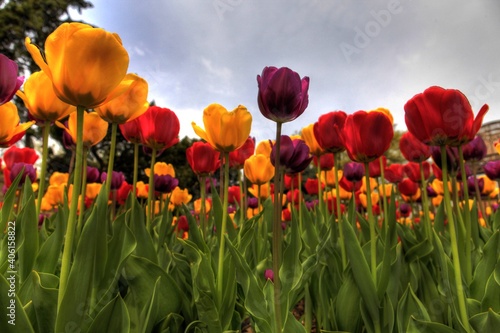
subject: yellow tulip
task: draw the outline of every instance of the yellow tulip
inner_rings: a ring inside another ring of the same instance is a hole
[[[262,154],[266,156],[270,157],[272,151],[272,147],[271,145],[274,140],[273,141],[269,140],[263,140],[258,143],[256,148],[255,150],[255,154]]]
[[[183,189],[183,190],[178,187],[176,187],[172,192],[170,198],[169,205],[169,209],[172,210],[175,206],[179,206],[190,202],[192,198],[192,197],[191,193],[190,195],[187,189]]]
[[[170,175],[171,177],[175,177],[175,170],[172,164],[168,164],[164,162],[156,162],[154,166],[154,174],[161,176],[164,175]],[[151,176],[150,175],[150,168],[146,168],[144,171],[147,177]]]
[[[0,148],[6,148],[10,146],[16,142],[21,139],[27,129],[33,125],[36,121],[31,121],[21,124],[17,108],[15,104],[11,102],[0,105],[0,113],[2,116],[0,124]]]
[[[198,198],[198,199],[194,201],[193,206],[195,214],[200,214],[201,212],[201,205],[202,201],[201,198]],[[209,213],[212,205],[210,200],[206,199],[205,200],[205,213]]]
[[[87,198],[92,200],[96,198],[99,193],[101,189],[102,185],[101,183],[88,183],[85,192],[86,199]]]
[[[335,167],[331,169],[324,172],[321,172],[320,177],[321,182],[331,187],[335,187]],[[338,180],[342,179],[343,174],[343,170],[338,170],[337,173]]]
[[[149,106],[147,99],[148,91],[148,85],[147,81],[137,75],[131,73],[126,75],[122,83],[127,86],[127,90],[122,94],[107,103],[102,105],[94,110],[103,118],[103,119],[111,123],[123,124],[136,118],[143,114]]]
[[[482,194],[487,196],[494,192],[496,188],[497,182],[490,179],[485,175],[483,175],[478,178],[481,179],[481,177],[484,181],[484,184]]]
[[[103,140],[107,133],[108,127],[108,123],[104,120],[95,112],[84,112],[83,137],[83,143],[84,147],[88,148],[98,143]],[[73,142],[76,142],[77,120],[77,112],[70,114],[68,121],[68,126],[67,128],[59,122],[55,122],[57,126],[63,128],[72,138]]]
[[[56,96],[51,81],[45,72],[40,71],[32,74],[27,80],[24,85],[24,92],[19,90],[17,94],[23,101],[30,114],[37,120],[54,122],[67,116],[77,109],[73,106],[65,103]]]
[[[204,130],[193,122],[191,123],[196,134],[209,143],[213,148],[222,152],[230,152],[236,150],[244,144],[250,134],[252,118],[246,107],[240,105],[229,113],[222,105],[216,104],[211,104],[204,110],[203,119],[205,130]]]
[[[310,149],[310,154],[315,156],[319,156],[324,153],[323,149],[320,146],[315,137],[313,127],[314,129],[314,123],[302,128],[301,135],[302,139]]]
[[[271,162],[270,157],[260,154],[250,156],[245,162],[244,165],[244,170],[245,176],[249,179],[251,183],[259,185],[263,185],[270,181],[274,177],[275,169]]]
[[[260,196],[261,201],[263,201],[270,197],[271,193],[271,185],[270,187],[269,183],[267,183],[260,186]],[[248,188],[248,191],[256,198],[258,198],[259,196],[258,189],[258,185],[257,184],[253,184],[252,186]]]
[[[136,196],[140,198],[147,199],[148,197],[148,185],[146,184],[142,181],[138,181],[136,184]]]
[[[25,44],[27,49],[37,64],[48,76],[52,82],[55,93],[62,101],[75,106],[81,106],[87,108],[94,108],[108,101],[121,94],[127,87],[120,85],[127,72],[129,61],[129,57],[118,35],[86,24],[72,22],[62,24],[52,33],[48,37],[45,42],[44,57],[41,51],[26,37]]]
[[[366,210],[367,207],[367,194],[365,193],[360,193],[359,196],[360,201],[362,205]],[[371,200],[373,205],[377,204],[379,200],[379,194],[375,192],[372,192],[371,195]]]
[[[378,187],[378,190],[380,194],[381,195],[389,198],[390,197],[393,190],[393,184],[383,184]]]
[[[43,198],[48,206],[49,205],[52,207],[59,205],[64,203],[64,193],[66,188],[66,184],[62,183],[64,184],[50,185],[49,185],[43,197]],[[42,202],[43,205],[43,200]]]
[[[377,180],[374,178],[370,177],[369,179],[370,185],[370,190],[373,191],[377,186]],[[359,191],[365,193],[367,192],[366,183],[366,177],[363,177],[362,181],[362,185],[359,190]]]
[[[55,171],[50,177],[49,180],[49,184],[52,185],[59,185],[68,183],[69,178],[69,174],[67,173],[63,173]]]

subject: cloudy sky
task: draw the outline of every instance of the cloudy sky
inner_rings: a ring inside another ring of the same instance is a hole
[[[387,0],[191,0],[178,1],[157,0],[91,0],[95,7],[71,16],[119,34],[130,56],[129,70],[145,78],[149,84],[149,99],[176,112],[181,122],[181,136],[196,137],[190,121],[202,124],[203,108],[216,101],[232,111],[239,103],[245,105],[253,115],[252,134],[258,141],[274,137],[275,124],[261,116],[257,104],[257,77],[265,66],[290,67],[302,76],[310,76],[309,105],[303,115],[293,122],[284,124],[283,132],[291,134],[316,121],[321,114],[335,110],[343,110],[348,113],[385,106],[393,113],[398,129],[405,130],[403,105],[414,95],[433,85],[459,89],[469,98],[476,114],[485,102],[491,107],[484,122],[500,119],[500,2],[496,0],[441,0],[437,1]]]

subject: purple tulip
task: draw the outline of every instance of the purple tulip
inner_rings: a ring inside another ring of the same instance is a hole
[[[500,160],[496,160],[498,161],[491,161],[487,162],[484,166],[484,171],[488,178],[492,180],[499,180],[500,178]]]
[[[481,136],[476,136],[473,140],[466,144],[462,146],[464,160],[469,161],[469,160],[478,161],[482,160],[486,155],[487,153],[487,148],[485,143]]]
[[[32,183],[36,181],[37,178],[36,171],[35,167],[31,164],[23,163],[24,162],[13,163],[11,170],[10,171],[10,181],[14,181],[17,176],[22,172],[22,175],[18,185],[20,186],[24,184],[27,177],[29,177],[29,178]]]
[[[87,167],[87,183],[95,183],[100,181],[100,173],[98,169],[94,167],[88,166]]]
[[[457,172],[459,168],[459,159],[458,148],[454,147],[446,147],[446,154],[447,168],[449,172]],[[442,169],[442,167],[441,152],[440,147],[434,146],[432,147],[431,148],[431,155],[435,164],[440,168],[438,169]]]
[[[258,208],[258,199],[254,197],[248,197],[247,202],[248,207],[252,209],[254,209]]]
[[[111,187],[110,185],[111,190],[119,189],[125,180],[124,174],[122,172],[118,172],[114,171],[112,172]],[[107,174],[106,172],[102,172],[101,175],[101,182],[103,183],[105,182],[107,178]]]
[[[470,194],[474,194],[476,191],[475,185],[476,177],[472,176],[469,176],[467,179],[467,186],[469,193]],[[484,179],[482,178],[478,178],[480,179],[477,179],[479,194],[482,193],[482,192],[484,188]]]
[[[154,178],[154,187],[155,191],[162,193],[170,193],[177,187],[179,182],[177,178],[175,178],[170,175],[156,175],[155,173]]]
[[[262,74],[257,76],[258,88],[258,102],[259,108],[263,116],[278,123],[284,123],[294,120],[302,114],[308,105],[308,99],[309,77],[300,78],[299,74],[286,67],[277,68],[275,67],[264,67]]]
[[[266,269],[264,273],[264,276],[266,280],[269,280],[274,281],[274,273],[272,269]]]
[[[285,167],[285,173],[289,175],[297,174],[305,170],[310,163],[312,158],[309,153],[309,148],[304,141],[296,139],[297,140],[292,140],[289,136],[283,135],[281,136],[280,159],[280,165]],[[275,164],[275,146],[273,146],[270,157],[273,165]]]
[[[361,181],[363,178],[365,173],[365,169],[363,164],[362,163],[354,162],[349,162],[344,165],[343,172],[343,177],[344,177],[349,181],[355,183]]]
[[[17,63],[0,53],[0,105],[3,105],[11,100],[24,82],[24,77],[18,77],[18,67]]]

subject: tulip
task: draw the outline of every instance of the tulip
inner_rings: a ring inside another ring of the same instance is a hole
[[[270,158],[260,154],[258,155],[253,155],[246,160],[244,164],[244,171],[245,175],[249,180],[253,184],[262,185],[270,181],[273,177],[275,173],[275,169],[272,163]]]
[[[355,162],[349,162],[344,165],[344,167],[343,171],[344,171],[343,175],[348,181],[353,182],[358,182],[362,180],[365,172],[365,169],[363,164]]]
[[[381,156],[381,157],[374,160],[369,163],[369,173],[370,177],[375,178],[380,177],[385,169],[386,167],[386,158],[385,156]]]
[[[290,175],[286,174],[284,176],[284,185],[285,189],[298,188],[300,187],[300,179],[299,174],[294,174]]]
[[[21,139],[24,135],[26,130],[33,125],[36,121],[31,121],[21,124],[17,108],[15,104],[11,102],[0,105],[0,113],[2,116],[2,121],[0,125],[0,148],[6,148],[11,146]]]
[[[17,63],[0,53],[0,106],[10,101],[16,93],[23,83],[25,77],[18,77],[18,67]]]
[[[312,159],[309,155],[309,149],[307,145],[301,140],[292,140],[290,137],[283,135],[280,140],[281,140],[280,158],[280,165],[284,167],[285,173],[289,175],[297,174],[305,170],[310,163]],[[270,158],[273,165],[275,164],[276,147],[277,146],[273,145]]]
[[[347,116],[344,128],[344,136],[346,149],[351,160],[362,163],[368,163],[380,157],[390,146],[393,135],[393,126],[390,119],[385,113],[379,112],[372,112],[358,111],[353,114]]]
[[[54,32],[50,34],[45,42],[45,51],[43,57],[41,52],[27,37],[25,43],[27,49],[37,64],[48,76],[52,82],[55,94],[65,103],[86,108],[95,108],[118,96],[126,89],[126,85],[119,87],[126,74],[129,62],[129,57],[118,35],[81,23],[63,23]]]
[[[446,147],[445,152],[447,171],[451,173],[455,175],[459,168],[459,162],[458,149],[455,147]],[[443,169],[442,156],[441,151],[439,147],[431,147],[431,154],[434,162],[441,170]]]
[[[134,119],[129,121],[123,124],[118,125],[123,136],[128,142],[132,143],[137,144],[141,143],[141,124],[137,117]]]
[[[495,160],[497,161],[491,161],[487,162],[484,166],[484,171],[487,177],[491,179],[492,180],[500,180],[500,160]]]
[[[101,118],[96,112],[84,112],[83,129],[83,146],[87,149],[97,144],[104,139],[107,133],[108,127],[108,123]],[[71,113],[68,120],[67,127],[60,122],[56,122],[57,126],[64,129],[71,137],[72,141],[76,143],[77,137],[77,113]]]
[[[401,164],[396,163],[392,164],[384,170],[385,178],[388,181],[392,183],[399,183],[404,177],[404,166]]]
[[[320,166],[318,168],[322,171],[331,170],[334,166],[334,155],[331,153],[326,153],[319,156],[320,157],[314,156],[313,161],[313,162],[316,167]],[[319,163],[318,161],[319,158]]]
[[[29,164],[21,162],[17,162],[15,163],[14,163],[10,171],[10,181],[13,182],[16,177],[22,172],[22,175],[18,184],[18,186],[19,186],[23,185],[27,177],[31,180],[31,184],[35,182],[37,178],[36,171],[35,167],[31,164]]]
[[[154,164],[153,170],[153,174],[156,175],[169,175],[173,177],[177,176],[176,175],[174,167],[172,164],[168,164],[164,162],[158,162]],[[144,171],[146,175],[146,176],[150,177],[151,173],[150,168],[146,168]]]
[[[416,195],[419,189],[419,184],[415,182],[408,178],[404,178],[398,185],[398,189],[401,194],[406,196],[411,197]]]
[[[314,156],[318,156],[323,155],[324,151],[319,144],[314,134],[314,124],[311,124],[307,126],[303,128],[302,127],[301,136],[302,140],[304,141],[309,148],[310,154]]]
[[[241,201],[241,195],[240,187],[236,185],[232,186],[229,186],[228,189],[228,203],[232,205],[239,204]]]
[[[333,153],[337,153],[341,152],[345,150],[344,142],[342,133],[345,122],[347,115],[344,111],[333,111],[328,113],[324,114],[319,117],[318,122],[315,123],[313,128],[315,137],[319,145],[326,151]]]
[[[245,107],[241,105],[229,113],[222,105],[216,104],[212,104],[205,108],[203,115],[204,130],[193,122],[191,123],[196,134],[200,136],[202,139],[211,144],[214,149],[228,153],[241,147],[246,141],[249,136],[252,121],[252,117]]]
[[[212,148],[212,146],[208,143],[199,142],[195,142],[192,146],[186,149],[186,154],[187,160],[193,172],[200,176],[207,176],[214,173],[220,166],[220,153]]]
[[[272,140],[263,140],[258,143],[255,149],[255,154],[262,154],[268,156],[270,156],[274,143]]]
[[[488,110],[488,105],[483,105],[475,119],[470,103],[463,93],[458,90],[452,89],[446,89],[437,86],[433,86],[416,95],[409,100],[404,106],[405,114],[405,122],[409,131],[419,140],[428,145],[433,146],[442,146],[446,145],[457,146],[472,140],[480,128],[484,116]]]
[[[481,136],[476,136],[473,140],[462,146],[464,160],[469,161],[479,161],[483,159],[486,155],[487,153],[487,148],[485,143]]]
[[[144,114],[136,119],[139,123],[141,142],[144,146],[155,149],[158,153],[178,143],[179,141],[179,136],[180,125],[178,117],[174,112],[167,108],[163,108],[156,106],[150,106]]]
[[[422,164],[411,162],[407,163],[403,167],[404,172],[408,178],[410,178],[413,182],[417,182],[418,183],[422,182],[420,169],[423,168],[424,178],[424,180],[427,180],[430,176],[430,164],[427,162],[423,162]]]
[[[94,200],[100,192],[102,185],[101,183],[91,182],[93,183],[88,183],[87,186],[85,193],[87,199]]]
[[[125,181],[125,177],[123,173],[121,172],[117,172],[113,171],[111,179],[111,188],[112,190],[119,189],[124,181]],[[101,182],[104,183],[107,179],[107,174],[106,172],[102,172],[101,175]]]
[[[52,122],[64,118],[77,109],[75,107],[60,100],[55,93],[50,79],[45,72],[40,71],[32,74],[26,81],[24,85],[24,91],[18,91],[17,94],[23,101],[30,115],[35,119],[39,121],[45,121]]]
[[[173,188],[175,189],[171,192],[169,204],[169,209],[173,209],[174,207],[189,203],[192,199],[192,195],[190,194],[189,193],[187,189],[182,189],[177,186],[177,187]]]
[[[170,175],[159,175],[155,174],[154,177],[154,187],[155,191],[162,193],[170,193],[174,190],[173,189],[177,187],[179,182],[178,179],[175,178]]]
[[[308,99],[309,77],[300,78],[299,74],[286,67],[277,68],[272,66],[263,68],[262,74],[257,76],[258,88],[258,102],[259,108],[263,116],[278,123],[283,123],[291,121],[297,118],[304,112],[308,105]]]
[[[94,167],[89,166],[88,165],[86,174],[87,178],[87,183],[95,183],[99,181],[100,179],[100,170]]]
[[[149,106],[147,99],[148,91],[148,83],[142,78],[135,74],[129,73],[124,78],[121,84],[127,88],[122,94],[97,108],[95,110],[103,119],[110,123],[123,124],[134,119],[135,119],[145,113]]]
[[[309,195],[317,195],[319,187],[318,186],[318,179],[316,178],[307,178],[306,183],[305,181],[304,187],[306,191]]]
[[[49,179],[49,185],[56,185],[67,184],[69,179],[69,175],[68,173],[64,173],[58,172],[57,171],[53,173],[52,174]]]
[[[34,165],[38,158],[36,151],[32,148],[27,147],[21,148],[16,147],[18,146],[12,146],[4,152],[3,159],[6,168],[11,169],[15,162],[21,162]]]
[[[244,144],[239,148],[229,153],[229,162],[231,167],[239,169],[243,168],[246,159],[247,159],[254,154],[255,146],[255,139],[251,137],[248,137]]]
[[[147,199],[149,190],[148,189],[148,184],[146,184],[142,181],[138,181],[136,184],[136,196],[143,199]]]
[[[430,157],[431,153],[430,147],[419,140],[410,132],[406,132],[402,134],[399,143],[399,147],[401,152],[405,158],[407,160],[411,162],[417,162],[415,163],[421,162],[426,160]]]

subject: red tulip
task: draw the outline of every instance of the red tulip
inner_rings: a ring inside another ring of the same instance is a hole
[[[386,165],[386,161],[387,161],[385,156],[381,156],[381,157],[369,163],[369,173],[370,177],[375,178],[379,177],[381,176],[380,159],[382,159],[382,166],[385,170]]]
[[[344,127],[344,136],[346,149],[351,160],[362,163],[367,163],[372,161],[383,155],[385,151],[389,148],[393,137],[393,126],[388,116],[381,112],[374,112],[358,111],[347,117]]]
[[[253,155],[255,150],[255,139],[251,137],[248,137],[244,144],[239,148],[229,153],[229,159],[230,167],[241,169],[244,165],[246,159]]]
[[[306,183],[305,181],[304,187],[307,193],[311,195],[317,195],[319,190],[318,185],[318,179],[316,178],[307,178]]]
[[[143,145],[152,149],[155,148],[158,153],[178,143],[179,141],[179,137],[180,124],[177,115],[171,110],[167,108],[163,108],[156,106],[150,106],[144,114],[137,118],[139,122],[141,141]]]
[[[187,148],[186,153],[187,160],[192,169],[195,174],[202,176],[206,176],[214,173],[220,166],[220,152],[216,151],[209,143],[199,142],[195,142],[191,147]]]
[[[401,164],[396,163],[392,164],[384,170],[385,179],[390,182],[393,183],[399,183],[404,177],[404,168],[402,164]]]
[[[481,126],[483,118],[488,110],[488,105],[483,105],[475,119],[470,103],[463,93],[455,89],[446,89],[437,86],[433,86],[416,95],[407,102],[404,107],[405,111],[405,122],[409,131],[418,139],[424,143],[431,146],[441,146],[445,145],[458,146],[470,141],[474,138]]]
[[[141,143],[141,139],[140,128],[141,124],[138,118],[129,121],[123,124],[119,124],[119,127],[122,134],[127,141],[131,143]]]
[[[324,150],[332,153],[336,153],[344,151],[345,149],[342,133],[347,115],[344,111],[333,111],[326,114],[321,115],[318,120],[314,125],[314,134],[318,143]]]
[[[398,189],[400,193],[406,196],[411,197],[418,193],[419,187],[418,183],[415,182],[408,178],[404,178],[398,185]]]
[[[405,158],[407,160],[411,162],[421,162],[426,160],[430,157],[431,153],[430,147],[422,142],[418,139],[410,132],[405,132],[401,137],[399,143],[399,147],[401,152]]]
[[[420,183],[421,182],[420,167],[420,163],[410,162],[403,166],[404,172],[412,181]],[[424,161],[422,164],[422,166],[424,173],[424,179],[426,179],[427,180],[430,176],[430,168],[431,168],[429,163]]]
[[[331,170],[334,166],[334,157],[332,153],[326,153],[328,154],[323,154],[319,156],[319,162],[320,170],[324,171],[325,170]],[[315,155],[313,158],[313,162],[316,167],[317,167],[318,163],[318,159]]]

